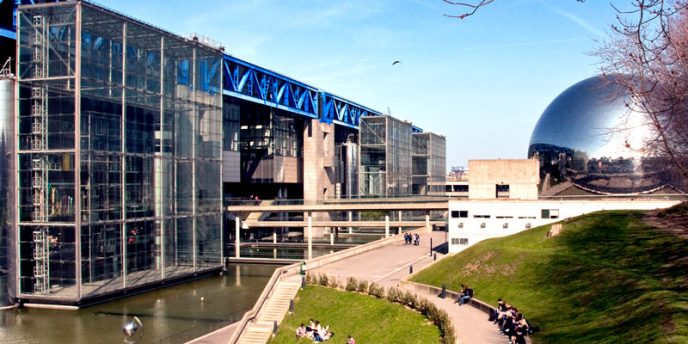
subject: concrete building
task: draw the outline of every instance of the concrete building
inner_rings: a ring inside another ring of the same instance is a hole
[[[528,200],[529,199],[538,199],[538,188],[539,176],[538,161],[531,159],[513,159],[509,160],[469,160],[469,167],[470,174],[468,194],[470,199],[492,199],[499,198]]]
[[[468,183],[468,198],[449,199],[447,225],[448,231],[449,253],[457,253],[476,243],[486,239],[514,234],[530,228],[548,224],[595,211],[628,209],[629,210],[648,210],[669,207],[680,202],[680,198],[606,197],[539,197],[537,191],[539,181],[539,161],[534,159],[520,160],[469,160],[470,177]]]
[[[517,233],[531,228],[556,222],[596,211],[609,210],[649,210],[669,207],[679,203],[680,199],[613,199],[557,199],[511,200],[507,199],[479,200],[449,200],[448,236],[449,253],[457,253],[485,239],[505,236]]]
[[[3,49],[3,54],[16,57],[15,74],[0,82],[0,125],[3,153],[1,196],[4,225],[0,234],[0,251],[7,254],[0,272],[10,272],[10,297],[31,302],[82,305],[214,271],[222,267],[231,238],[223,220],[223,204],[257,195],[258,199],[290,198],[309,203],[337,197],[356,197],[363,189],[366,196],[382,197],[411,194],[412,133],[422,133],[422,129],[225,53],[220,44],[199,36],[181,37],[84,0],[16,6],[16,29],[2,37],[16,44],[16,49]],[[382,179],[369,176],[373,169],[359,163],[380,157],[360,147],[381,149],[385,155]],[[389,129],[389,140],[376,144],[378,132],[364,130],[363,117],[372,123],[382,120]],[[444,155],[434,154],[434,166],[444,166]],[[445,151],[437,141],[431,150]]]

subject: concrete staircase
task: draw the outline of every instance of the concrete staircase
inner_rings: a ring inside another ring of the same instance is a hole
[[[295,275],[280,281],[275,290],[258,315],[255,321],[249,324],[246,330],[239,340],[238,344],[265,344],[273,333],[274,325],[275,321],[279,324],[289,310],[290,300],[294,299],[301,285],[301,275]]]

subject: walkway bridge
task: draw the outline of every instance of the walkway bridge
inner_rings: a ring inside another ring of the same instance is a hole
[[[245,230],[265,228],[303,228],[308,250],[308,259],[312,259],[313,233],[313,228],[335,228],[330,233],[331,243],[339,228],[347,228],[350,234],[353,228],[384,228],[384,238],[390,237],[392,227],[397,227],[400,234],[402,227],[417,229],[424,228],[429,229],[435,226],[446,226],[446,213],[448,206],[447,198],[439,197],[419,197],[401,198],[350,199],[337,199],[310,203],[299,200],[249,201],[239,201],[235,204],[227,206],[226,211],[235,215],[235,238],[240,238],[240,230]],[[235,240],[235,258],[240,258],[239,253],[241,244],[240,240]],[[439,216],[431,216],[431,212],[441,212]],[[362,212],[372,216],[361,216]],[[392,220],[389,214],[396,215]],[[273,235],[273,241],[276,241],[276,235]],[[347,218],[339,219],[340,215]],[[380,219],[370,219],[376,216]],[[407,214],[405,219],[402,214]],[[354,216],[355,211],[358,216]]]

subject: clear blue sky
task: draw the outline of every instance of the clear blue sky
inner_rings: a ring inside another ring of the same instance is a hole
[[[448,5],[440,0],[249,0],[215,0],[193,1],[165,0],[95,0],[100,4],[180,35],[196,32],[223,43],[228,53],[383,112],[389,107],[393,116],[412,121],[416,126],[447,136],[447,166],[465,166],[469,159],[488,158],[525,158],[531,133],[540,115],[551,100],[572,84],[597,73],[598,58],[588,54],[606,38],[616,14],[607,1],[545,0],[498,0],[463,21],[447,18],[443,14],[460,14],[462,9]],[[628,7],[629,0],[617,0],[616,5]],[[402,63],[391,66],[396,59]]]

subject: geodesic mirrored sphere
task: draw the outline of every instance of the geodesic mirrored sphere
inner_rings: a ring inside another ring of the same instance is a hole
[[[629,194],[666,192],[671,178],[665,161],[650,156],[645,145],[651,133],[642,113],[633,110],[634,106],[627,90],[613,81],[620,76],[595,76],[576,83],[557,96],[544,111],[533,130],[527,155],[540,161],[541,195]]]

